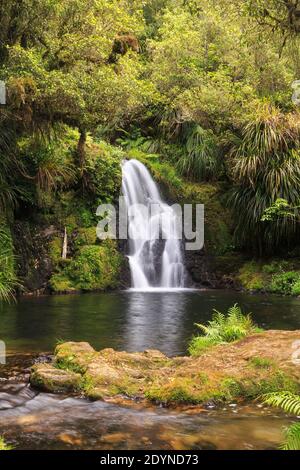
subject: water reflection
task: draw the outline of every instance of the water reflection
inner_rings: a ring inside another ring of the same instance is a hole
[[[77,341],[89,341],[97,350],[109,347],[131,351],[157,348],[169,355],[184,354],[189,340],[196,331],[195,323],[206,323],[211,317],[213,308],[224,311],[237,302],[247,312],[251,312],[258,325],[267,329],[300,329],[300,299],[253,295],[227,291],[182,291],[178,292],[117,292],[111,293],[33,298],[25,298],[14,304],[0,306],[0,339],[5,341],[8,351],[30,352],[52,351],[58,339]]]
[[[182,344],[185,339],[185,333],[182,328],[183,318],[186,312],[188,297],[186,293],[180,292],[156,293],[128,292],[127,295],[126,325],[125,330],[126,346],[126,350],[135,351],[140,351],[146,349],[160,349],[170,355],[176,353],[174,349],[174,345]]]

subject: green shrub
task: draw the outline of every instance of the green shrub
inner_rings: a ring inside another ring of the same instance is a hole
[[[213,319],[208,324],[208,326],[197,324],[204,334],[204,336],[198,336],[193,338],[189,346],[189,351],[191,355],[196,356],[212,346],[222,343],[229,343],[241,339],[246,336],[255,333],[262,331],[256,327],[252,321],[250,315],[244,315],[238,305],[236,304],[228,310],[227,315],[214,310]]]
[[[120,269],[123,261],[123,257],[119,252],[115,241],[111,240],[105,240],[99,245],[88,245],[80,246],[78,251],[74,258],[69,260],[64,266],[61,266],[60,270],[51,277],[50,282],[50,286],[55,292],[59,292],[79,290],[87,291],[100,290],[117,287],[119,282]]]
[[[89,181],[88,188],[90,193],[94,195],[98,204],[109,203],[117,199],[120,193],[122,176],[121,167],[120,163],[125,157],[124,153],[119,149],[101,141],[99,144],[91,143],[87,144],[86,157],[86,164],[85,171],[87,172]]]
[[[11,235],[9,228],[3,225],[3,227],[0,227],[0,301],[7,301],[14,297],[15,289],[20,285],[15,274],[15,262],[13,250],[13,243]]]
[[[219,157],[217,140],[212,131],[203,129],[200,125],[192,125],[188,130],[185,139],[185,150],[178,162],[177,166],[180,173],[192,179],[202,181],[215,179],[219,176],[221,167],[220,163],[221,161]]]
[[[78,229],[78,234],[77,234],[75,242],[76,246],[88,245],[92,245],[96,244],[97,239],[97,235],[95,226],[91,227]]]
[[[260,265],[254,261],[250,261],[252,262],[245,263],[242,267],[239,272],[238,279],[241,283],[244,288],[248,290],[263,290],[265,287],[265,278],[263,274],[260,270]]]
[[[300,272],[290,271],[289,272],[281,273],[273,276],[269,290],[274,293],[282,294],[287,295],[291,295],[294,291],[295,286],[295,293],[299,287],[300,279]]]

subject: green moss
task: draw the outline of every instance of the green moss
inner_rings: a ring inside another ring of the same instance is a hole
[[[6,443],[2,437],[0,437],[0,451],[5,451],[12,450],[13,448],[13,447],[7,444]]]
[[[95,388],[93,379],[89,374],[85,373],[82,378],[79,385],[79,390],[80,390],[88,396],[92,396],[93,392]],[[101,397],[98,398],[102,398],[102,395]]]
[[[99,245],[89,245],[81,246],[75,256],[65,266],[61,267],[60,271],[52,276],[50,281],[50,285],[54,292],[59,292],[78,290],[88,291],[97,290],[104,290],[118,287],[123,259],[117,248],[116,242],[112,240],[105,240]]]
[[[273,371],[267,371],[267,375],[262,378],[253,378],[245,379],[239,382],[240,388],[240,393],[242,397],[249,399],[254,399],[261,396],[266,394],[281,391],[298,392],[298,385],[293,379],[283,372],[275,367],[274,366]]]
[[[105,241],[99,246],[85,246],[80,249],[79,253],[70,264],[67,271],[69,277],[77,288],[84,290],[106,289],[109,288],[117,287],[121,265],[123,260],[121,254],[117,251],[116,244],[112,241]]]
[[[97,235],[95,226],[91,227],[85,228],[79,228],[78,231],[75,242],[76,246],[89,245],[93,245],[96,243],[97,239]]]
[[[57,265],[61,259],[62,255],[62,247],[63,241],[61,237],[54,237],[49,244],[49,254],[52,261],[55,265]]]
[[[261,269],[261,265],[258,262],[252,261],[243,265],[243,267],[239,270],[238,279],[242,285],[246,290],[263,290],[266,286],[266,277]]]
[[[284,390],[295,392],[299,386],[288,376],[274,366],[271,371],[264,368],[259,368],[262,373],[254,375],[250,373],[249,376],[241,377],[234,377],[211,374],[204,383],[198,380],[189,378],[176,378],[163,383],[150,385],[149,389],[145,393],[145,397],[153,401],[165,403],[181,403],[198,404],[207,402],[213,400],[215,403],[234,400],[239,398],[246,399],[255,399],[266,393]]]
[[[68,370],[77,373],[84,374],[85,372],[85,368],[76,362],[76,359],[74,355],[71,355],[66,357],[57,359],[54,364],[54,366],[58,369],[64,370]]]
[[[257,356],[253,357],[249,360],[249,365],[255,368],[262,369],[270,369],[274,364],[274,362],[267,358],[259,357],[255,357]]]
[[[71,280],[69,279],[67,275],[62,272],[59,272],[52,275],[50,280],[49,282],[49,286],[53,292],[57,293],[61,293],[68,292],[76,291],[76,289],[73,284]]]
[[[238,383],[235,379],[228,377],[216,379],[214,376],[210,380],[208,377],[205,383],[199,382],[195,379],[177,378],[171,382],[157,386],[156,384],[152,386],[145,393],[145,397],[153,401],[167,403],[167,404],[174,403],[199,404],[213,400],[215,402],[219,402],[231,400],[240,395],[240,388]]]

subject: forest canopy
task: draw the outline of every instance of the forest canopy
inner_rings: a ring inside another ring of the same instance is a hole
[[[87,142],[102,142],[125,149],[134,147],[159,156],[188,180],[222,185],[224,203],[232,211],[235,222],[236,246],[256,253],[277,252],[282,244],[293,245],[299,233],[298,212],[300,189],[300,120],[299,109],[292,95],[299,92],[291,85],[300,78],[300,2],[275,0],[86,0],[0,0],[0,79],[6,84],[7,100],[0,108],[0,200],[1,220],[10,226],[16,216],[26,210],[28,214],[52,210],[58,194],[71,190],[83,198],[85,193],[98,197],[94,177],[95,163],[87,149]],[[293,218],[281,216],[266,219],[264,215],[280,199],[284,200],[293,213]]]

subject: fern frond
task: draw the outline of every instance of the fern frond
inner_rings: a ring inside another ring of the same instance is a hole
[[[264,396],[264,403],[270,406],[281,408],[285,412],[289,414],[300,415],[300,396],[295,395],[289,392],[281,392],[279,393],[275,393],[269,394]]]
[[[288,427],[285,431],[285,441],[280,448],[283,450],[293,451],[298,450],[300,450],[300,423],[296,423]]]

